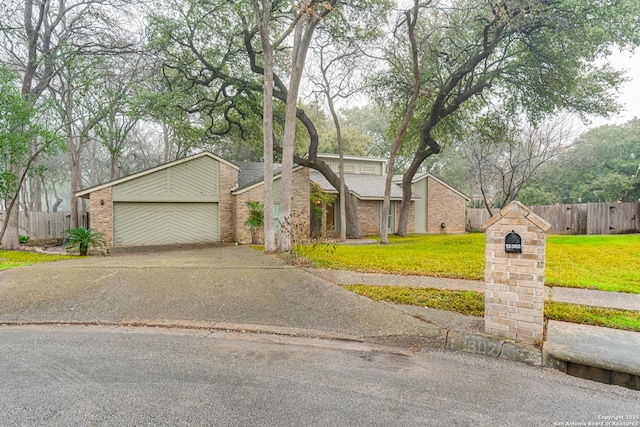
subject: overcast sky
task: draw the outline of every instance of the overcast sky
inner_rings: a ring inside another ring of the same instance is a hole
[[[627,122],[635,117],[640,118],[640,50],[636,50],[635,54],[627,53],[617,53],[612,56],[612,63],[616,69],[626,70],[626,76],[631,80],[623,85],[619,94],[619,100],[623,105],[625,109],[621,114],[610,119],[594,119],[592,126],[597,126],[610,123],[621,124]]]

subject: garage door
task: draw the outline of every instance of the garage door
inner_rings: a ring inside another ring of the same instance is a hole
[[[134,203],[116,202],[114,206],[114,245],[157,245],[181,243],[191,243],[214,242],[219,241],[219,216],[218,203]]]

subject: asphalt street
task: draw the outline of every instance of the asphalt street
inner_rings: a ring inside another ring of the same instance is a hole
[[[602,425],[614,418],[625,425],[640,426],[640,392],[577,379],[552,370],[461,353],[422,350],[417,352],[362,343],[219,331],[215,332],[175,329],[86,326],[0,326],[0,425],[61,425],[156,425],[407,426],[515,426]]]

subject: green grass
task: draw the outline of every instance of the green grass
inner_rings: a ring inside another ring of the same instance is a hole
[[[434,276],[455,278],[482,279],[484,266],[484,234],[468,234],[462,235],[412,236],[401,238],[394,236],[390,236],[388,245],[336,245],[334,252],[320,246],[303,248],[302,254],[310,259],[319,267],[366,272],[377,272],[401,274]]]
[[[640,234],[632,235],[598,236],[567,236],[551,235],[547,241],[547,254],[546,283],[551,285],[633,293],[640,293]]]
[[[387,301],[396,303],[421,306],[444,310],[452,311],[475,316],[483,316],[484,312],[483,295],[479,293],[470,291],[455,291],[424,288],[413,288],[389,286],[350,285],[345,288],[356,293],[370,298],[377,301]]]
[[[483,294],[469,291],[454,291],[424,288],[419,288],[384,286],[351,285],[344,288],[377,301],[386,301],[394,303],[428,307],[457,312],[468,315],[484,316]],[[640,332],[640,312],[593,307],[547,301],[544,308],[544,315],[547,319]]]
[[[614,309],[591,307],[581,305],[553,302],[546,302],[544,310],[545,318],[553,320],[619,329],[640,332],[640,312]]]
[[[366,272],[375,272],[483,280],[484,272],[484,233],[473,233],[461,235],[424,235],[403,237],[390,237],[390,245],[363,245],[359,246],[337,245],[334,251],[319,246],[302,248],[301,253],[319,267]],[[573,287],[632,293],[640,293],[640,234],[628,235],[596,236],[570,236],[550,235],[547,239],[547,264],[545,274],[546,284],[554,286]]]
[[[73,259],[78,257],[59,255],[48,255],[31,252],[13,251],[0,251],[0,270],[23,266],[31,265],[44,262],[49,262],[68,259]]]

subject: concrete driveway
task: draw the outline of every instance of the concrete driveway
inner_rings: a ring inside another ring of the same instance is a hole
[[[287,265],[277,258],[243,246],[223,245],[193,249],[170,249],[117,254],[35,265],[0,272],[0,323],[11,324],[52,323],[148,325],[244,330],[322,337],[357,339],[372,342],[412,346],[433,344],[445,335],[439,327],[420,321],[397,307],[358,296],[303,270]]]

